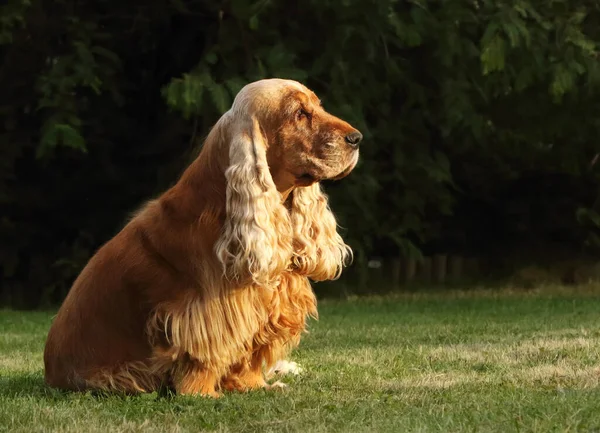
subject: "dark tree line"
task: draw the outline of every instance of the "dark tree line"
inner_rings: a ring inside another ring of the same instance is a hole
[[[298,1],[187,0],[125,1],[102,0],[7,0],[0,8],[0,299],[16,306],[32,307],[60,301],[88,257],[113,234],[142,201],[169,187],[195,152],[210,127],[246,82],[274,76],[300,80],[320,94],[328,110],[349,120],[365,134],[361,163],[355,173],[343,182],[327,185],[333,206],[356,253],[358,270],[371,255],[409,255],[445,251],[482,255],[509,242],[558,241],[579,251],[600,244],[600,162],[596,163],[600,149],[600,66],[598,56],[600,37],[600,1],[546,0],[412,0],[316,0]]]

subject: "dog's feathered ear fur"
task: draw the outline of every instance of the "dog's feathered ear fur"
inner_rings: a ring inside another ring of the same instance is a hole
[[[329,207],[327,196],[323,193],[319,184],[315,182],[312,186],[298,188],[293,191],[293,195],[291,219],[294,239],[294,250],[293,265],[296,270],[316,281],[320,281],[338,278],[347,260],[352,258],[352,252],[349,246],[345,244],[338,232],[335,218]]]
[[[226,123],[230,134],[220,134],[229,137],[229,165],[225,172],[226,182],[226,218],[221,236],[215,246],[217,256],[223,266],[227,278],[240,281],[249,277],[253,283],[261,285],[270,285],[275,277],[286,268],[292,255],[292,246],[290,221],[270,173],[266,157],[266,139],[262,133],[258,120],[251,116],[246,119],[239,119]]]

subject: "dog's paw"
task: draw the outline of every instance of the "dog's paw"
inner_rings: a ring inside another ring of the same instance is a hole
[[[268,375],[270,377],[274,375],[285,375],[289,374],[294,375],[299,375],[305,370],[295,362],[291,361],[284,360],[280,360],[269,370]]]

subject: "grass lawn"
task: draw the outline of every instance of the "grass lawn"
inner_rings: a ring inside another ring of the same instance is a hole
[[[576,288],[549,287],[521,293],[508,290],[409,294],[320,302],[320,320],[311,322],[311,331],[291,358],[306,369],[301,376],[282,379],[290,385],[285,391],[226,395],[218,400],[189,397],[160,397],[155,394],[126,398],[63,393],[46,388],[42,378],[42,348],[52,313],[0,311],[0,430],[29,432],[38,431],[106,432],[135,431],[151,432],[202,431],[263,432],[267,431],[428,432],[496,431],[501,432],[600,431],[600,284]]]

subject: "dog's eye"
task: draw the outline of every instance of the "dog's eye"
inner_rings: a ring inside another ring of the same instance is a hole
[[[301,108],[301,109],[298,110],[296,114],[297,119],[300,120],[304,118],[310,119],[311,114],[309,113],[305,110]]]

